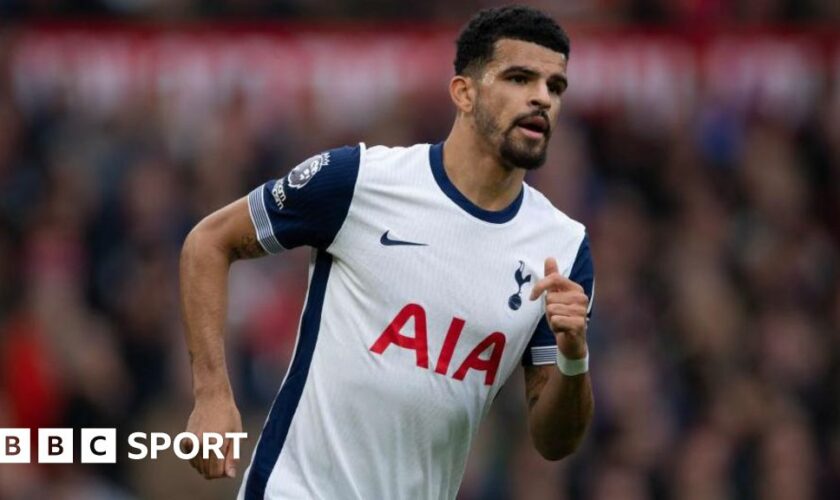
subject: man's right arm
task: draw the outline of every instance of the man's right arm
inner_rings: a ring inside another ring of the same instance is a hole
[[[259,257],[267,254],[259,242],[249,214],[247,198],[243,198],[205,217],[188,235],[183,246],[180,262],[180,294],[185,333],[191,366],[195,404],[186,430],[199,436],[204,432],[242,432],[241,419],[233,397],[225,359],[224,339],[227,305],[228,272],[233,260]],[[226,441],[223,451],[226,459],[202,459],[200,454],[190,462],[205,478],[234,477],[236,473],[229,447],[230,443]]]
[[[281,179],[268,181],[252,190],[249,195],[215,212],[204,219],[190,232],[183,246],[180,269],[182,313],[184,321],[192,371],[195,405],[186,430],[197,434],[204,432],[241,432],[241,420],[235,404],[225,362],[224,337],[227,303],[227,280],[230,264],[235,260],[279,253],[302,245],[325,250],[330,246],[346,218],[353,196],[363,149],[361,144],[355,147],[335,148],[312,157],[302,162]],[[226,452],[226,460],[195,458],[191,464],[207,478],[234,476],[234,464]]]

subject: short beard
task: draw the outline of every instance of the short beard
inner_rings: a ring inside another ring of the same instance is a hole
[[[475,122],[478,131],[485,140],[492,145],[494,137],[500,137],[501,141],[499,145],[498,153],[504,166],[510,169],[517,168],[528,170],[534,170],[540,167],[545,163],[547,154],[547,145],[550,135],[546,132],[543,146],[535,152],[531,149],[514,140],[511,136],[518,121],[528,115],[517,117],[509,128],[503,132],[493,118],[492,114],[486,111],[478,99],[475,104]]]
[[[509,137],[515,125],[504,134],[503,140],[499,148],[499,152],[503,162],[517,168],[521,168],[527,170],[534,170],[539,168],[545,163],[547,154],[547,138],[544,146],[534,153],[533,151],[519,149],[514,145],[514,141]]]

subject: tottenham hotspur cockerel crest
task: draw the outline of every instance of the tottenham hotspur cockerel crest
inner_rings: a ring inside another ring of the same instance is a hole
[[[287,182],[290,187],[298,189],[306,185],[312,177],[316,174],[325,166],[329,164],[330,159],[328,151],[315,156],[301,163],[289,172]]]

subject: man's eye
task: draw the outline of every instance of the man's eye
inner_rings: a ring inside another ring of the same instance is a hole
[[[515,75],[510,78],[510,80],[514,82],[514,83],[521,84],[527,83],[527,78],[521,75]]]

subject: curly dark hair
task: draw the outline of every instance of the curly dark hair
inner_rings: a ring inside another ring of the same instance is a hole
[[[565,31],[552,18],[541,11],[527,6],[512,5],[500,7],[484,9],[474,15],[460,33],[456,42],[456,56],[454,62],[455,73],[459,75],[482,68],[493,56],[495,42],[501,39],[512,39],[535,43],[569,57],[570,41]]]

